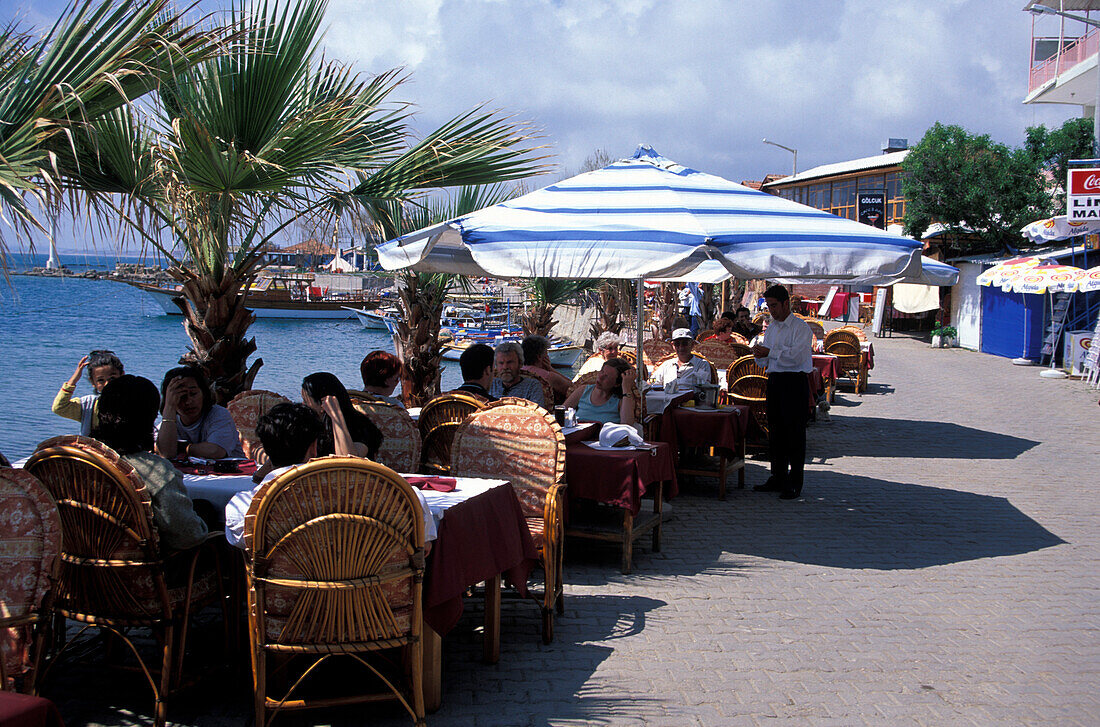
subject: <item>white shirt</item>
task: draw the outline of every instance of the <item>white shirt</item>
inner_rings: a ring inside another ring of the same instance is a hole
[[[243,532],[245,516],[256,493],[264,485],[278,476],[289,470],[291,465],[273,470],[265,476],[261,483],[251,490],[246,490],[239,492],[231,498],[225,509],[225,533],[226,539],[229,544],[243,549]],[[424,539],[426,543],[435,540],[437,536],[437,526],[426,499],[421,491],[417,487],[412,488],[420,503],[424,525]]]
[[[793,314],[789,314],[785,320],[781,322],[773,319],[763,334],[759,344],[770,349],[767,358],[756,358],[756,362],[769,373],[799,372],[808,373],[813,369],[812,356],[812,342],[813,334],[806,321]]]
[[[653,383],[662,386],[669,381],[678,380],[678,388],[684,390],[699,384],[708,384],[712,382],[711,366],[705,359],[693,354],[688,363],[684,364],[680,362],[678,358],[674,357],[660,365],[653,374]]]

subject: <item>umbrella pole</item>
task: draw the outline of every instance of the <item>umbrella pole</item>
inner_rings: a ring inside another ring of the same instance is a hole
[[[1050,368],[1042,370],[1039,375],[1043,378],[1059,379],[1068,377],[1066,373],[1055,368],[1056,346],[1058,338],[1056,335],[1051,342]],[[1050,302],[1051,317],[1052,321],[1051,325],[1053,332],[1054,320],[1054,305],[1053,290],[1048,291]]]
[[[635,348],[638,395],[642,396],[643,388],[645,381],[642,371],[643,370],[642,355],[644,304],[644,278],[640,276],[637,280],[637,297],[636,346]]]

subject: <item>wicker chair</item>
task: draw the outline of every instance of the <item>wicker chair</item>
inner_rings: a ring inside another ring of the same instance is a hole
[[[422,583],[425,566],[423,520],[419,500],[405,479],[385,466],[359,458],[327,457],[294,467],[263,486],[252,500],[244,525],[256,726],[265,727],[281,709],[296,710],[396,699],[412,715],[417,725],[424,725]],[[380,679],[386,691],[318,698],[296,692],[315,667],[334,656],[358,662]],[[290,669],[293,657],[302,657],[308,664],[278,698],[269,696],[268,659]],[[368,655],[401,648],[403,657],[398,666],[411,681],[405,689],[397,687]]]
[[[847,377],[852,381],[856,394],[861,394],[865,387],[865,372],[863,366],[863,358],[859,340],[855,333],[846,329],[835,329],[827,334],[825,341],[825,352],[836,357],[839,376]]]
[[[456,430],[452,447],[452,475],[508,479],[515,489],[528,525],[540,554],[540,561],[544,571],[545,587],[541,600],[543,642],[549,644],[553,639],[553,620],[555,608],[559,614],[564,612],[562,566],[562,554],[565,459],[565,441],[560,428],[551,414],[527,400],[508,397],[492,403],[470,415]]]
[[[96,440],[77,436],[54,437],[40,444],[24,468],[40,480],[58,503],[62,532],[61,566],[52,609],[55,615],[108,631],[127,645],[137,658],[155,696],[155,726],[162,727],[166,721],[166,698],[170,690],[179,686],[190,616],[196,608],[220,598],[220,573],[213,536],[202,545],[183,551],[162,551],[153,519],[150,498],[140,477],[117,453]],[[162,650],[159,680],[133,642],[130,628],[151,628]],[[201,567],[200,557],[207,553],[212,567]]]
[[[851,331],[861,343],[868,343],[868,338],[864,329],[862,326],[852,325],[846,325],[838,328],[837,330]]]
[[[749,340],[739,333],[731,332],[729,342],[733,345],[742,345],[748,348]]]
[[[824,340],[826,334],[824,328],[824,327],[820,321],[812,319],[807,319],[806,321],[814,336],[819,340]]]
[[[735,404],[748,406],[753,419],[766,439],[768,434],[768,425],[766,405],[766,395],[767,377],[748,373],[733,380],[729,388],[729,397]]]
[[[728,386],[742,376],[749,375],[767,376],[766,371],[756,363],[755,357],[751,353],[737,359],[728,367],[726,380]]]
[[[421,455],[421,438],[417,424],[404,408],[377,399],[371,401],[358,397],[352,400],[355,408],[369,418],[383,434],[383,441],[374,459],[400,473],[412,473],[419,470]]]
[[[740,358],[753,355],[751,349],[748,344],[734,343],[732,345],[737,355],[735,361]]]
[[[0,603],[4,604],[0,617],[0,690],[13,690],[17,679],[22,678],[22,690],[33,695],[36,691],[36,678],[43,654],[49,623],[50,603],[48,599],[57,576],[59,563],[57,556],[61,548],[61,523],[56,504],[41,482],[26,470],[0,467],[0,563],[4,576],[0,581]]]
[[[659,363],[670,355],[675,355],[675,350],[671,342],[662,340],[652,339],[648,339],[642,342],[642,356],[644,364],[651,372]]]
[[[715,339],[711,339],[696,344],[693,350],[694,353],[709,360],[716,369],[726,370],[737,358],[737,352],[731,343]]]
[[[253,389],[255,390],[245,391],[237,395],[228,403],[227,408],[232,416],[241,438],[242,449],[247,457],[254,459],[256,454],[262,446],[255,431],[259,419],[277,404],[291,402],[288,398],[270,391]]]
[[[696,334],[695,339],[697,342],[701,342],[715,335],[713,329],[705,329],[700,331]]]
[[[417,423],[422,443],[421,472],[446,474],[450,472],[451,451],[455,430],[468,416],[486,404],[487,400],[461,392],[437,396],[424,405]]]
[[[542,387],[544,400],[544,408],[550,411],[554,409],[556,402],[555,392],[549,378],[543,373],[536,371],[523,371],[521,375],[536,379]]]

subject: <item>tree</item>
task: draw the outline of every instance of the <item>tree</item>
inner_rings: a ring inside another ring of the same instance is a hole
[[[920,238],[931,223],[939,222],[956,235],[974,233],[988,249],[1015,248],[1025,243],[1019,231],[1024,225],[1051,213],[1051,199],[1045,188],[1036,159],[1027,149],[1012,149],[1003,144],[994,143],[988,135],[972,135],[963,128],[936,123],[910,151],[903,163],[903,189],[906,200],[905,233]],[[957,251],[964,251],[969,247],[966,243],[956,243]]]
[[[409,406],[421,405],[441,393],[440,384],[442,349],[440,334],[442,309],[449,291],[466,283],[466,278],[456,274],[442,273],[420,273],[408,270],[400,270],[395,273],[395,284],[398,290],[400,315],[396,322],[395,344],[402,363],[400,375],[403,401]],[[502,202],[513,197],[516,192],[499,185],[485,186],[462,186],[452,197],[434,200],[427,204],[414,204],[366,197],[357,199],[380,230],[382,239],[387,240]]]
[[[548,335],[553,325],[553,314],[555,309],[580,294],[595,289],[601,282],[593,279],[565,279],[536,277],[525,281],[524,289],[532,303],[532,307],[521,316],[521,324],[525,335]]]
[[[392,71],[364,80],[339,63],[317,59],[319,32],[326,4],[323,0],[261,2],[254,13],[242,4],[231,16],[238,39],[217,56],[165,80],[148,115],[126,109],[100,117],[74,146],[76,153],[64,169],[65,184],[88,198],[90,207],[112,211],[133,232],[165,254],[172,263],[169,273],[183,286],[185,327],[192,345],[181,361],[204,367],[223,401],[250,386],[263,360],[246,363],[257,346],[244,336],[255,316],[246,308],[248,285],[263,267],[263,250],[281,231],[302,217],[347,208],[349,194],[378,201],[410,199],[417,190],[522,177],[538,169],[523,145],[528,138],[523,129],[497,114],[478,109],[464,113],[412,144],[408,110],[388,99],[404,79]]]
[[[1094,128],[1092,119],[1078,118],[1066,120],[1061,127],[1051,130],[1042,125],[1027,128],[1025,146],[1041,167],[1050,173],[1055,191],[1053,196],[1056,212],[1065,212],[1066,201],[1065,188],[1069,160],[1092,158],[1094,149]]]
[[[168,0],[121,0],[117,3],[86,0],[69,5],[49,31],[37,39],[13,24],[0,30],[0,177],[0,215],[13,226],[18,236],[28,235],[34,228],[46,232],[46,227],[37,219],[34,208],[44,206],[58,191],[58,155],[69,156],[73,137],[99,116],[113,112],[151,91],[172,75],[216,53],[222,33],[183,22],[181,16],[168,10]],[[0,234],[0,258],[6,266],[7,246]]]

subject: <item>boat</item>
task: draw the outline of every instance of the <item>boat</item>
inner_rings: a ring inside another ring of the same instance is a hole
[[[371,330],[379,330],[384,331],[388,330],[387,320],[392,320],[397,311],[395,308],[388,308],[381,310],[373,310],[362,308],[356,308],[347,306],[343,306],[345,310],[349,311],[355,315],[364,329]]]
[[[472,344],[483,343],[493,346],[506,342],[521,343],[523,336],[522,329],[459,329],[453,340],[443,345],[442,356],[443,360],[458,361],[462,353]],[[572,369],[585,351],[581,346],[552,341],[548,353],[552,366]]]
[[[377,291],[370,290],[352,291],[335,291],[313,285],[313,276],[265,276],[256,280],[247,293],[247,306],[257,318],[326,319],[344,319],[349,317],[348,305],[355,305],[364,310],[380,307],[381,301]],[[137,288],[150,296],[169,315],[182,315],[181,310],[176,301],[182,299],[182,287],[178,285],[171,287],[164,287],[144,282],[124,279],[119,281]]]

